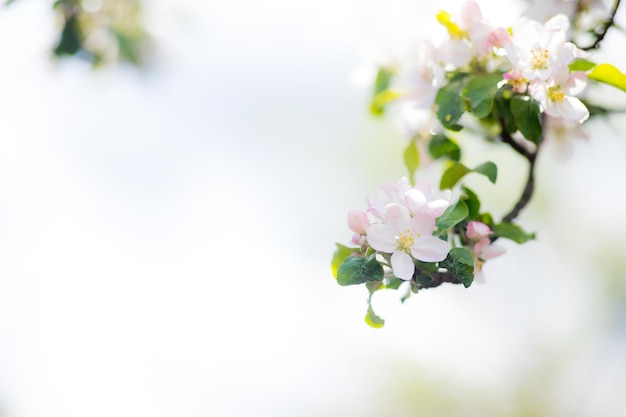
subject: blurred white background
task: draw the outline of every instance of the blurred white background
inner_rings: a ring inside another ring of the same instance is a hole
[[[422,292],[402,306],[394,293],[379,295],[374,304],[388,322],[382,330],[370,329],[364,322],[366,289],[338,287],[329,268],[334,242],[349,239],[344,213],[364,205],[364,196],[375,194],[379,183],[405,175],[400,161],[405,142],[390,120],[374,120],[367,112],[369,91],[352,88],[347,79],[363,58],[358,53],[371,42],[400,46],[408,37],[424,37],[437,26],[433,14],[440,8],[455,10],[461,2],[369,1],[146,1],[146,25],[157,44],[152,64],[142,71],[124,66],[95,71],[75,59],[56,63],[48,57],[55,27],[47,2],[23,0],[0,13],[0,415],[7,417],[172,416],[626,416],[622,393],[626,377],[626,281],[624,195],[626,143],[620,117],[588,124],[590,141],[574,143],[573,156],[564,161],[548,148],[540,161],[537,195],[519,222],[539,239],[523,246],[507,245],[508,254],[486,265],[487,284],[464,288],[450,286]],[[469,160],[503,160],[498,186],[474,179],[497,215],[506,212],[525,175],[523,162],[470,140],[467,144]],[[510,24],[524,8],[521,3],[480,1],[488,18]],[[611,32],[601,58],[626,69],[623,34]]]

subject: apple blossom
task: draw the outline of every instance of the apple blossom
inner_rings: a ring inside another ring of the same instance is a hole
[[[388,207],[383,223],[372,224],[367,231],[367,241],[372,248],[383,253],[391,254],[390,262],[395,276],[404,280],[410,280],[415,272],[415,265],[413,259],[425,262],[437,262],[445,259],[450,248],[448,243],[432,235],[435,228],[435,220],[430,216],[421,214],[412,217],[406,207],[396,204],[392,204]]]
[[[331,262],[339,285],[365,284],[370,294],[366,322],[375,327],[381,327],[382,320],[372,311],[371,297],[377,290],[396,289],[407,294],[446,283],[461,284],[467,288],[476,280],[481,280],[484,263],[503,254],[506,250],[494,242],[501,238],[521,243],[535,239],[535,234],[526,232],[514,221],[531,201],[537,176],[536,161],[546,142],[564,142],[564,138],[583,136],[580,124],[592,116],[586,106],[578,97],[587,86],[587,78],[626,90],[626,75],[610,64],[597,64],[584,58],[586,54],[569,40],[570,21],[566,15],[560,13],[543,23],[523,18],[511,29],[493,26],[485,20],[477,3],[472,0],[464,2],[457,16],[441,11],[436,17],[447,30],[449,37],[438,45],[429,40],[419,42],[408,58],[395,62],[393,68],[381,67],[376,78],[371,111],[379,117],[388,108],[401,118],[404,131],[411,139],[404,153],[404,162],[410,175],[419,174],[425,159],[432,159],[429,168],[439,169],[434,163],[441,163],[440,193],[422,179],[410,180],[406,176],[394,183],[385,183],[380,198],[368,199],[366,210],[350,210],[347,218],[348,226],[353,233],[350,248],[339,244]],[[511,207],[499,220],[494,218],[475,192],[466,186],[465,175],[481,174],[494,183],[499,178],[498,165],[492,161],[466,166],[464,141],[467,136],[482,136],[488,145],[506,146],[527,162],[526,183]],[[587,49],[596,48],[614,21],[610,20],[592,33]],[[594,114],[605,114],[613,111],[592,101]],[[459,189],[458,199],[453,200],[450,189]],[[580,14],[572,17],[576,25],[581,25]],[[610,17],[614,17],[620,2],[616,2]]]
[[[556,72],[552,78],[544,82],[534,82],[529,85],[529,91],[532,97],[539,101],[543,109],[549,116],[562,118],[574,122],[583,123],[589,116],[589,111],[581,101],[574,96],[581,93],[585,89],[587,82],[587,77],[584,72],[578,71],[570,74],[568,67],[562,67]]]
[[[575,45],[570,42],[566,42],[566,34],[569,27],[569,20],[565,15],[559,14],[550,19],[543,25],[538,22],[526,19],[521,22],[518,26],[514,27],[511,42],[504,45],[508,59],[511,63],[514,70],[519,70],[523,77],[530,80],[540,80],[544,81],[551,77],[554,71],[570,64],[578,56],[578,50]]]

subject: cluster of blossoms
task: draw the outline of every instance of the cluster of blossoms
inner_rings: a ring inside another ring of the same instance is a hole
[[[470,0],[463,4],[457,17],[441,10],[436,19],[447,29],[447,38],[437,45],[431,40],[424,40],[418,43],[417,52],[393,69],[387,68],[396,75],[389,87],[396,93],[386,97],[393,98],[403,120],[404,125],[412,136],[426,136],[430,133],[440,131],[442,127],[435,117],[425,117],[424,111],[433,114],[437,109],[437,93],[459,74],[477,73],[498,75],[492,79],[500,87],[508,85],[514,94],[527,94],[540,104],[541,111],[550,117],[562,118],[565,123],[578,124],[589,118],[589,112],[583,103],[577,98],[587,86],[587,75],[582,71],[572,71],[569,66],[576,58],[584,58],[587,54],[566,39],[570,28],[569,18],[563,14],[558,14],[543,24],[534,20],[523,18],[513,28],[495,27],[485,20],[477,3]],[[451,128],[444,120],[444,127]]]
[[[416,261],[423,263],[437,263],[443,261],[448,257],[451,247],[447,237],[451,229],[441,226],[449,223],[436,222],[451,205],[451,190],[445,190],[437,196],[426,181],[420,180],[412,187],[407,177],[403,177],[397,184],[387,183],[382,188],[384,197],[374,200],[367,199],[367,210],[350,210],[347,217],[348,226],[354,233],[351,241],[360,248],[354,255],[361,256],[371,255],[373,251],[380,256],[391,269],[388,275],[407,281],[414,280],[416,275]],[[504,253],[502,248],[492,244],[489,238],[493,231],[485,224],[478,221],[469,221],[466,225],[465,238],[459,243],[464,243],[471,252],[475,270],[479,271],[486,260]]]
[[[559,136],[581,136],[579,126],[591,116],[587,106],[577,97],[586,89],[589,79],[626,90],[626,75],[610,64],[596,64],[587,60],[587,53],[568,40],[570,25],[568,17],[559,13],[544,23],[524,18],[511,28],[493,26],[485,20],[477,2],[470,0],[464,3],[456,16],[441,10],[436,18],[446,29],[447,37],[438,44],[431,40],[421,41],[412,57],[394,66],[380,66],[376,79],[371,109],[374,114],[381,115],[390,106],[402,116],[412,138],[404,153],[404,161],[411,176],[383,186],[383,198],[367,200],[366,210],[351,210],[348,214],[348,226],[354,233],[349,246],[338,244],[332,263],[335,276],[340,285],[366,284],[370,294],[366,322],[375,327],[382,327],[383,320],[376,315],[371,306],[372,294],[383,289],[411,288],[402,298],[422,289],[436,287],[445,282],[470,286],[475,279],[481,277],[484,263],[505,251],[494,242],[502,237],[521,244],[536,237],[513,222],[530,200],[534,190],[536,160],[544,139]],[[510,211],[497,222],[489,212],[482,211],[479,196],[462,182],[464,176],[473,173],[482,174],[495,184],[498,172],[497,165],[489,160],[473,168],[463,165],[458,133],[473,119],[481,122],[472,124],[474,131],[483,134],[489,143],[507,145],[528,162],[528,179],[519,199]],[[413,181],[425,148],[432,160],[444,163],[438,194],[423,180]],[[611,111],[595,104],[594,110]]]

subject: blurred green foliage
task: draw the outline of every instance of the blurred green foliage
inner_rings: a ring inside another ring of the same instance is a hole
[[[56,0],[52,5],[58,24],[59,29],[58,40],[52,51],[55,57],[60,58],[71,56],[76,57],[89,61],[95,67],[111,64],[117,62],[126,62],[139,67],[145,62],[149,39],[141,21],[142,11],[140,0]],[[5,5],[10,5],[18,0],[6,0]]]

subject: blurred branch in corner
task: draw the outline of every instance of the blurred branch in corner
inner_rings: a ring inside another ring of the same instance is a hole
[[[52,5],[59,29],[58,40],[52,51],[56,58],[75,57],[88,61],[95,67],[110,65],[119,62],[125,62],[136,66],[140,66],[145,63],[149,46],[149,37],[145,31],[141,20],[142,16],[141,0],[56,0]],[[22,0],[6,0],[4,5],[8,6]]]

